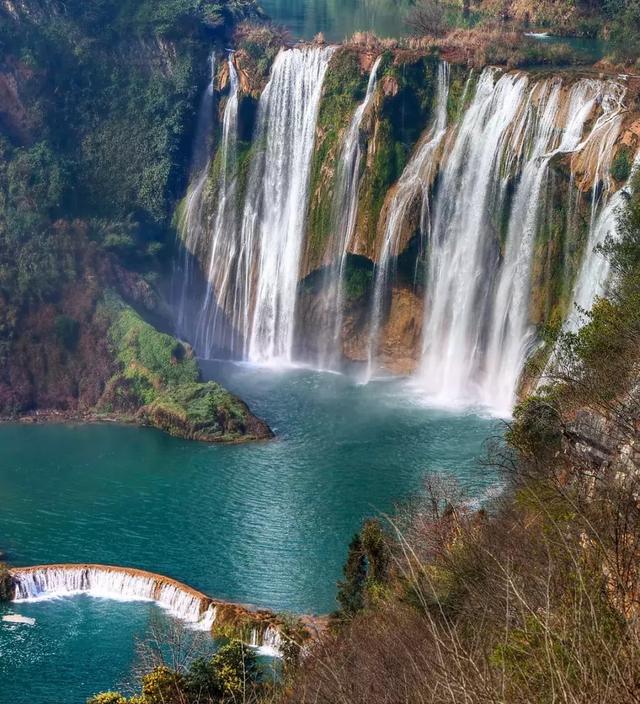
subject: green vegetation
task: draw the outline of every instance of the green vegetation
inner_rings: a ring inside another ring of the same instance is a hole
[[[630,176],[633,162],[633,155],[630,149],[623,145],[617,152],[612,162],[611,169],[611,174],[614,179],[619,182],[626,182],[629,177]]]
[[[471,509],[462,492],[447,477],[428,476],[423,493],[391,520],[392,533],[366,527],[352,541],[339,592],[340,609],[331,631],[321,639],[301,665],[286,697],[278,701],[365,704],[387,703],[389,692],[400,692],[399,701],[543,704],[558,702],[621,704],[639,699],[640,632],[636,615],[640,588],[640,458],[635,449],[640,418],[638,351],[640,347],[640,177],[636,177],[633,191],[619,220],[620,239],[602,247],[618,278],[609,298],[599,301],[578,333],[560,336],[557,365],[549,372],[550,383],[518,405],[506,436],[507,443],[492,446],[489,460],[504,472],[504,494],[480,511]]]
[[[107,292],[100,313],[110,320],[108,336],[118,368],[117,373],[110,379],[100,404],[102,411],[126,413],[177,436],[208,441],[231,441],[259,437],[269,437],[270,433],[265,425],[253,417],[245,405],[215,382],[200,383],[198,366],[190,348],[169,335],[159,332],[145,321],[113,293]]]
[[[76,346],[91,318],[70,313],[69,290],[83,281],[85,290],[93,295],[96,288],[125,282],[125,293],[142,290],[165,269],[176,238],[170,220],[175,202],[186,184],[197,105],[202,86],[208,78],[207,57],[213,45],[226,43],[238,22],[257,13],[253,0],[170,0],[67,2],[26,0],[0,9],[0,85],[4,94],[0,123],[0,368],[10,376],[11,368],[28,362],[12,354],[21,340],[27,320],[48,305],[56,321],[49,356],[54,357],[56,343],[66,351],[67,362],[61,363],[58,377],[73,373],[61,368],[77,362]],[[34,397],[27,387],[4,392],[13,407],[30,407]],[[133,276],[114,274],[113,266],[133,272]],[[31,339],[50,333],[42,328]],[[145,293],[143,304],[153,298]]]
[[[9,601],[13,598],[13,581],[7,565],[0,563],[0,602]]]
[[[133,697],[127,698],[116,692],[105,692],[90,698],[86,704],[218,704],[252,700],[254,696],[261,687],[260,678],[262,673],[253,650],[238,640],[223,645],[211,658],[198,658],[191,662],[184,670],[176,670],[164,665],[158,665],[142,678],[141,692]]]
[[[236,60],[250,81],[250,93],[253,98],[258,98],[261,91],[268,79],[272,63],[282,47],[291,43],[291,39],[286,30],[272,25],[257,25],[247,23],[240,25],[235,36]]]
[[[380,213],[390,187],[399,178],[412,150],[431,120],[435,93],[438,58],[435,52],[405,61],[386,62],[380,69],[380,81],[383,93],[371,126],[371,143],[368,167],[361,179],[358,218],[358,233],[360,238],[371,245],[375,240]]]
[[[316,132],[316,141],[311,169],[310,184],[311,201],[309,206],[308,239],[309,252],[313,262],[320,262],[332,232],[335,216],[333,198],[340,157],[340,148],[345,131],[348,127],[358,103],[363,99],[367,80],[360,67],[358,54],[346,46],[335,53],[331,60],[324,82]]]
[[[361,299],[367,294],[373,278],[373,273],[371,269],[365,269],[348,265],[346,274],[345,287],[345,294],[348,301],[356,301]]]

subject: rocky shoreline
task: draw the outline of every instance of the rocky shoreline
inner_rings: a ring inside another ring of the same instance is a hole
[[[151,421],[135,415],[112,413],[105,414],[92,411],[64,410],[54,409],[37,409],[12,416],[6,415],[0,417],[0,424],[7,425],[13,424],[26,425],[46,424],[75,425],[108,424],[146,428],[153,428],[167,432],[177,438],[209,443],[238,444],[272,439],[276,436],[265,422],[250,413],[252,433],[235,437],[208,435],[204,433],[186,433],[171,432]]]

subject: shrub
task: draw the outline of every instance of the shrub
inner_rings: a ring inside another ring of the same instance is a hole
[[[126,698],[122,696],[119,692],[102,692],[88,699],[86,704],[127,704]]]
[[[14,595],[13,581],[8,568],[4,563],[0,563],[0,602],[5,601],[10,601]]]
[[[611,174],[614,179],[619,182],[626,182],[630,175],[632,166],[632,156],[630,150],[624,146],[619,149],[614,158],[611,165]]]
[[[79,338],[80,330],[80,325],[78,321],[66,315],[60,315],[55,318],[54,327],[55,333],[59,341],[67,350],[71,351],[75,349]]]

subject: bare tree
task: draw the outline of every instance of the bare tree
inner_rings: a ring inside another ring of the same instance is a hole
[[[447,16],[449,5],[439,0],[419,0],[408,15],[407,23],[414,35],[419,36],[430,35],[436,37],[442,36],[446,31],[448,27]]]

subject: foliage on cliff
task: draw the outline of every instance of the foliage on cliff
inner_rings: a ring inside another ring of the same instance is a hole
[[[108,382],[99,406],[102,411],[128,413],[145,422],[180,437],[210,441],[234,441],[270,437],[271,433],[266,425],[252,415],[246,405],[215,382],[201,383],[198,366],[190,348],[173,337],[158,331],[146,322],[134,311],[111,293],[107,293],[100,312],[109,319],[108,338],[112,346],[118,370]]]
[[[325,250],[335,224],[335,216],[333,208],[335,182],[340,161],[340,147],[357,106],[364,97],[367,82],[367,78],[360,65],[360,58],[357,52],[345,47],[337,51],[331,59],[324,83],[316,130],[316,139],[310,177],[310,198],[307,242],[308,252],[307,256],[312,265],[320,262],[325,254]]]
[[[117,692],[105,692],[90,698],[86,704],[219,704],[238,701],[254,701],[258,691],[261,687],[260,680],[262,670],[252,649],[241,642],[236,640],[221,646],[213,656],[196,659],[183,668],[176,669],[164,664],[158,665],[142,677],[140,693],[128,698]]]

